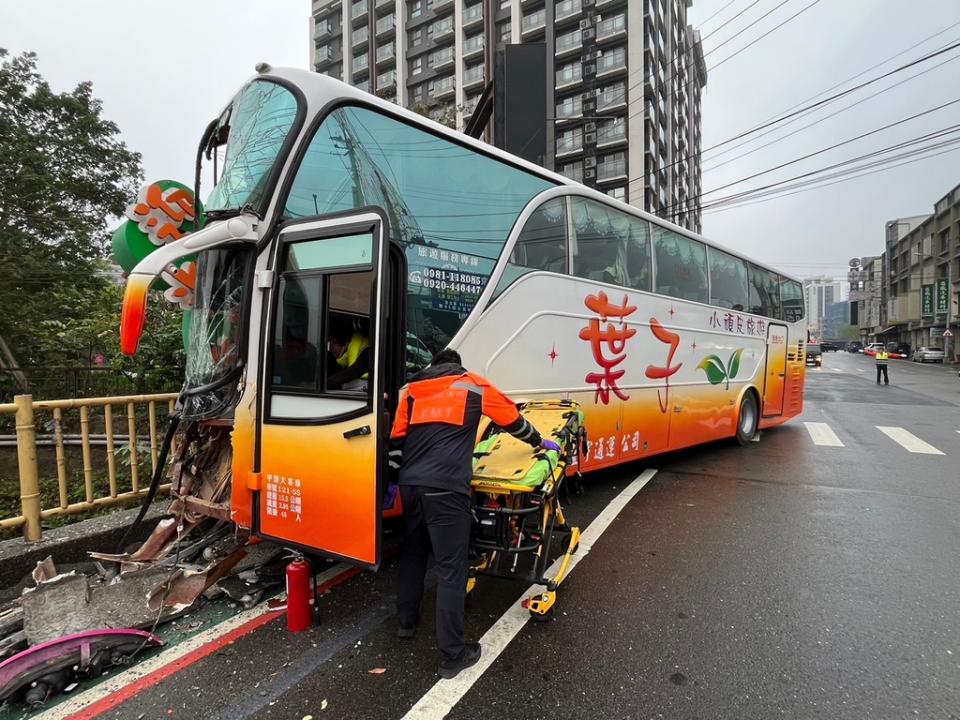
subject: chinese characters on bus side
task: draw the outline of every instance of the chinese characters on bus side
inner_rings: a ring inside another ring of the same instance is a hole
[[[627,400],[629,396],[625,395],[617,385],[617,381],[627,372],[623,369],[613,370],[627,358],[625,350],[627,341],[636,334],[636,330],[627,326],[625,319],[637,309],[628,304],[628,297],[624,295],[622,304],[616,305],[610,302],[605,292],[601,291],[596,295],[589,295],[585,301],[586,307],[598,316],[591,319],[587,327],[580,330],[579,337],[590,343],[594,359],[603,372],[589,372],[585,378],[586,382],[596,386],[595,402],[609,403],[609,398],[611,391],[622,400]],[[620,322],[610,322],[611,318]]]
[[[737,313],[726,312],[721,316],[719,312],[714,311],[709,319],[710,326],[716,329],[720,329],[736,334],[764,337],[766,333],[766,324],[764,320],[751,317],[745,317]]]
[[[284,520],[292,518],[297,522],[302,522],[302,508],[301,479],[293,478],[269,474],[267,478],[266,489],[266,515]]]

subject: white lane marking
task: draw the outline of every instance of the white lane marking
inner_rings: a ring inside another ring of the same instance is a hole
[[[832,368],[833,371],[839,373],[845,372],[844,371],[838,368]]]
[[[945,455],[941,451],[917,437],[903,428],[899,427],[891,427],[877,426],[875,427],[910,452],[914,453],[936,455]]]
[[[844,447],[844,445],[832,429],[827,423],[813,422],[803,422],[813,442],[819,446]]]
[[[32,720],[62,720],[153,672],[179,660],[195,650],[261,615],[269,613],[282,614],[282,611],[268,610],[268,603],[265,601],[250,609],[242,611],[236,615],[188,639],[145,660],[54,707],[38,715],[32,717]],[[338,563],[316,577],[316,582],[318,586],[330,581],[352,568],[344,563]],[[285,592],[276,597],[280,599],[285,598]]]
[[[539,586],[531,586],[481,638],[482,656],[476,665],[463,671],[453,680],[440,680],[403,716],[403,720],[439,720],[445,717],[492,664],[529,620],[529,611],[521,607],[521,602]],[[656,470],[648,469],[643,472],[600,513],[582,535],[579,548],[571,558],[568,574],[589,553],[593,545],[625,506],[655,475]],[[548,575],[556,571],[561,561],[562,556],[550,568]]]
[[[857,371],[863,373],[861,372],[865,372],[866,371],[862,368],[857,368]]]

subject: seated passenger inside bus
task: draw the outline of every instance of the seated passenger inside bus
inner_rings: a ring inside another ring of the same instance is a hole
[[[369,339],[366,318],[352,318],[348,316],[331,313],[330,331],[328,345],[331,357],[328,366],[330,373],[327,380],[327,388],[333,390],[366,391],[370,364],[369,351]]]

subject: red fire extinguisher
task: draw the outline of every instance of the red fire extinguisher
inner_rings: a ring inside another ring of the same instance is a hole
[[[287,615],[287,629],[292,632],[299,632],[307,630],[312,625],[311,590],[311,578],[312,572],[309,562],[299,553],[294,555],[292,560],[286,567]]]

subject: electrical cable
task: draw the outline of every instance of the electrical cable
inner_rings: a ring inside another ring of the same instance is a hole
[[[699,200],[706,196],[741,183],[797,163],[889,129],[941,110],[947,107],[960,103],[960,97],[942,104],[899,120],[820,149],[766,169],[702,192],[687,199]]]
[[[902,80],[892,85],[831,113],[776,139],[716,164],[701,169],[704,173],[714,170],[736,160],[750,155],[818,124],[822,122],[905,83],[949,63],[960,59],[960,53],[934,66]],[[748,140],[742,144],[748,144],[754,140]],[[767,132],[774,132],[773,129]]]
[[[850,165],[857,162],[934,139],[947,135],[960,129],[960,125],[954,125],[899,143],[853,158],[849,159],[790,178],[764,186],[743,191],[708,202],[708,207],[723,202],[728,202],[743,196],[753,195],[760,191],[786,184],[798,179],[805,178],[831,170]],[[923,148],[914,148],[910,153],[922,152]],[[940,147],[939,143],[925,148]],[[894,156],[883,161],[890,161],[898,156]],[[950,139],[942,142],[949,143],[956,139]]]

